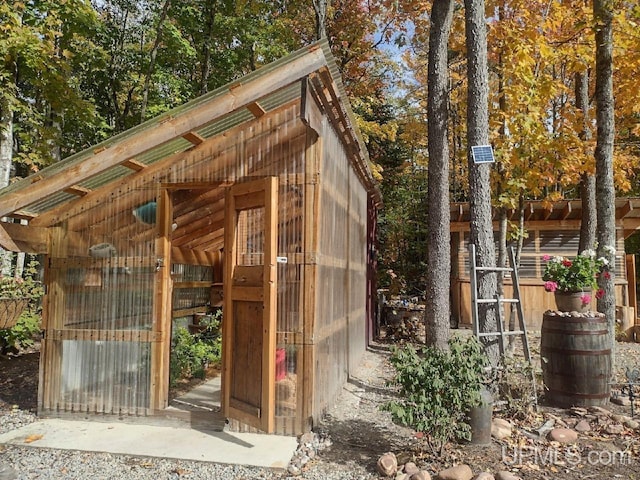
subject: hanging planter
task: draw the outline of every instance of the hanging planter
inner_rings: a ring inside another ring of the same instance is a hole
[[[4,298],[0,300],[0,330],[5,329],[9,329],[16,325],[18,319],[28,305],[28,300],[25,298]]]

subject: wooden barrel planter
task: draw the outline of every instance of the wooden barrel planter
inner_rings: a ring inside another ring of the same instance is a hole
[[[16,324],[19,317],[26,308],[28,304],[28,300],[23,298],[0,298],[0,330],[12,328]]]
[[[601,406],[606,405],[610,397],[611,366],[612,362],[611,340],[606,316],[595,313],[579,316],[558,312],[548,312],[544,314],[541,333],[541,359],[543,378],[546,389],[545,399],[552,405],[561,407],[580,406]]]

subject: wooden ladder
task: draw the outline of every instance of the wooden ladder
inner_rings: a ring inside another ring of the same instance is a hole
[[[525,359],[529,364],[531,375],[531,382],[534,404],[537,409],[536,380],[532,362],[520,293],[519,279],[513,247],[508,248],[509,258],[509,267],[482,267],[477,265],[475,245],[469,243],[469,254],[473,333],[479,341],[484,337],[499,337],[499,346],[501,357],[505,356],[505,344],[508,336],[519,336],[522,342]],[[488,273],[507,273],[511,275],[513,291],[513,298],[505,298],[498,294],[493,298],[479,298],[478,285],[478,276]],[[497,331],[487,331],[481,330],[479,319],[479,311],[478,306],[482,304],[495,304],[497,319]],[[516,330],[510,331],[504,329],[504,317],[503,306],[509,304],[515,304],[518,323]]]

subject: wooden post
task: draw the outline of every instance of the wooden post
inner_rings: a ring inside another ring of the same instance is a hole
[[[157,333],[158,341],[152,342],[151,385],[151,409],[165,409],[168,405],[169,364],[171,341],[171,275],[171,234],[172,212],[171,197],[169,191],[165,188],[160,188],[157,197],[157,210],[156,225],[157,229],[156,252],[157,257],[156,266],[155,298],[153,331]]]

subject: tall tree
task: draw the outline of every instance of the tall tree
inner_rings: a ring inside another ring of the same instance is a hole
[[[598,310],[604,314],[608,320],[613,349],[615,345],[615,294],[614,290],[616,234],[615,227],[615,195],[613,169],[613,157],[615,133],[613,84],[613,16],[612,3],[608,0],[594,0],[593,7],[595,26],[596,60],[596,81],[595,90],[597,131],[595,157],[596,161],[597,236],[599,254],[609,261],[609,275],[600,275],[599,286],[605,292],[598,302]]]
[[[472,155],[472,146],[487,145],[489,141],[488,97],[489,93],[488,78],[486,22],[484,0],[465,0],[465,31],[467,51],[467,77],[468,83],[467,106],[467,151],[469,174],[470,208],[470,241],[476,248],[478,265],[484,267],[495,267],[496,257],[493,232],[492,219],[490,176],[490,163],[475,164]],[[491,307],[487,304],[480,304],[479,309],[479,327],[481,331],[497,331],[497,323],[496,306]],[[479,275],[478,282],[478,298],[494,298],[497,286],[495,273]],[[497,337],[481,337],[486,353],[493,366],[499,363],[499,341]]]
[[[443,349],[448,347],[450,320],[450,300],[449,296],[451,263],[450,238],[449,179],[448,115],[449,89],[448,54],[448,41],[453,15],[454,0],[434,0],[430,18],[428,78],[428,151],[429,155],[428,172],[428,253],[427,270],[438,274],[428,276],[426,284],[426,301],[425,314],[426,338],[427,344]]]

